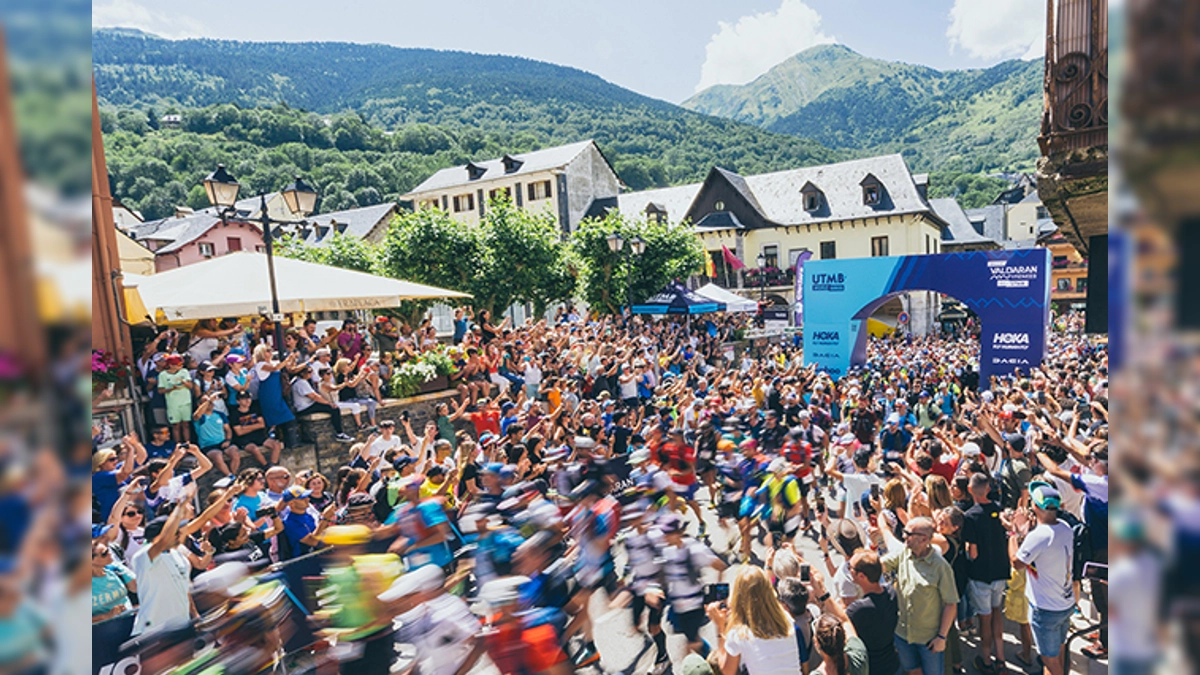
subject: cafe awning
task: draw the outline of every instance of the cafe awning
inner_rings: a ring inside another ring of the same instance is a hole
[[[137,281],[137,290],[148,313],[156,323],[226,317],[269,314],[272,310],[266,255],[249,252],[239,252],[141,278]],[[459,298],[472,297],[466,293],[293,259],[276,257],[274,261],[281,314],[341,310],[368,310],[395,307],[405,300]]]

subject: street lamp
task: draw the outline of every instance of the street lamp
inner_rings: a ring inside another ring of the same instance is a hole
[[[632,312],[632,272],[634,259],[639,257],[644,253],[646,246],[646,242],[636,235],[629,242],[628,256],[630,260],[627,270],[627,299],[631,314]],[[606,242],[611,252],[618,255],[624,249],[625,239],[618,233],[614,232],[606,237]]]
[[[283,348],[282,317],[279,304],[273,257],[273,242],[275,235],[271,225],[289,225],[289,221],[277,221],[270,218],[264,193],[260,193],[260,222],[266,250],[272,305],[272,322],[274,326],[275,351],[279,359],[284,359]],[[225,169],[224,164],[219,164],[216,170],[202,181],[211,204],[218,208],[222,221],[226,221],[228,214],[234,210],[240,185]],[[317,195],[316,191],[296,176],[293,182],[280,191],[288,210],[294,215],[303,218],[314,212]]]
[[[764,254],[760,253],[756,258],[756,262],[758,267],[760,279],[760,306],[765,298],[766,273],[765,271],[766,259]]]

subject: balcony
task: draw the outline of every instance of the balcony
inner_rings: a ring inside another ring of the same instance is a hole
[[[790,290],[794,286],[795,274],[794,269],[782,269],[774,267],[768,267],[760,270],[756,268],[743,268],[743,289],[758,289],[763,286],[767,289],[783,289]],[[737,273],[731,270],[727,275],[725,270],[718,267],[716,277],[711,280],[715,285],[728,289],[737,289]]]
[[[1047,0],[1047,32],[1044,81],[1045,107],[1038,141],[1042,156],[1037,169],[1039,195],[1055,221],[1061,224],[1063,234],[1078,251],[1086,256],[1092,237],[1106,235],[1108,219],[1108,5],[1107,0]]]

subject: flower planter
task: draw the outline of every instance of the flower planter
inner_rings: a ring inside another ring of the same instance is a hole
[[[450,388],[449,378],[446,376],[437,376],[432,380],[421,385],[418,393],[423,394],[428,393],[432,393],[446,390]]]

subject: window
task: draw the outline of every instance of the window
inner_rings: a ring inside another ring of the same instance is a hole
[[[1048,209],[1044,206],[1038,206],[1036,211],[1038,219],[1047,219],[1051,217]]]
[[[725,211],[725,205],[723,201],[716,201],[714,204],[714,210],[720,212]]]
[[[872,257],[885,257],[889,255],[889,246],[888,237],[886,236],[873,237],[871,243]]]
[[[512,195],[511,188],[507,187],[499,188],[491,189],[488,193],[488,197],[490,201],[497,201],[501,199],[511,201]]]
[[[531,183],[527,186],[528,200],[533,201],[551,198],[551,181],[547,180]]]
[[[931,241],[929,235],[925,235],[925,244],[926,254],[930,254],[932,251]]]
[[[1071,279],[1067,278],[1059,278],[1057,281],[1057,290],[1064,292],[1070,292],[1072,289]]]
[[[215,252],[213,244],[208,242],[199,242],[199,251],[201,255],[207,258],[214,256]]]
[[[863,185],[864,204],[869,205],[877,205],[880,203],[881,195],[881,191],[879,185]]]
[[[1081,293],[1086,293],[1088,288],[1087,281],[1087,277],[1078,277],[1076,280],[1076,292]]]
[[[470,211],[474,210],[474,195],[469,193],[453,197],[453,209],[455,213]]]
[[[433,199],[424,200],[422,204],[426,210],[431,210],[439,208],[440,204],[438,199],[435,198]]]
[[[1067,255],[1061,256],[1054,256],[1052,262],[1052,267],[1057,268],[1064,267],[1068,266],[1069,261]]]
[[[820,259],[836,259],[836,241],[820,242]]]
[[[765,262],[765,267],[779,267],[779,249],[777,245],[767,245],[762,247],[762,251]]]
[[[256,252],[259,253],[265,253],[266,251],[265,245],[256,245]]]
[[[819,210],[820,206],[820,194],[815,192],[810,192],[805,194],[804,195],[804,207],[806,211],[811,212]]]
[[[241,251],[242,247],[240,238],[236,237],[227,237],[227,250],[231,252],[237,251]]]

